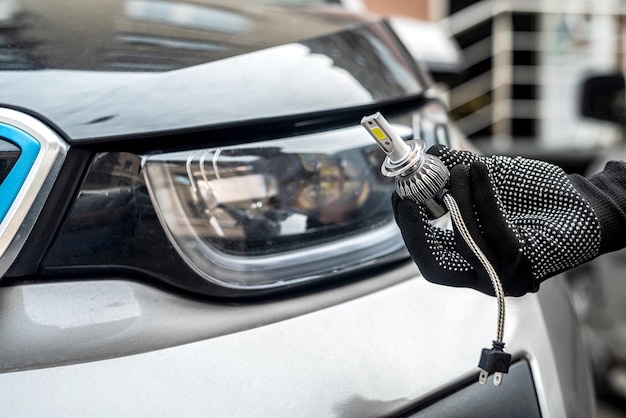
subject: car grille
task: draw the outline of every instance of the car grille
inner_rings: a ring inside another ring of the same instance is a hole
[[[7,141],[0,138],[0,185],[2,184],[8,175],[11,170],[15,165],[20,154],[20,149],[15,145]]]
[[[68,147],[56,133],[35,118],[13,110],[0,108],[0,279],[13,262],[24,244],[49,195],[51,189],[65,159]]]

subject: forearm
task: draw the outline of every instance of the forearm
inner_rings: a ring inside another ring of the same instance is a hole
[[[581,194],[592,206],[600,222],[602,239],[599,253],[602,254],[626,247],[626,162],[611,161],[607,164],[604,171],[586,178],[578,175],[569,176],[572,182]]]

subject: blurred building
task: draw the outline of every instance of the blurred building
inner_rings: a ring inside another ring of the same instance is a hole
[[[579,91],[582,81],[591,74],[612,71],[623,67],[624,2],[620,0],[540,0],[507,1],[503,0],[446,0],[443,7],[432,9],[430,17],[441,22],[460,47],[464,54],[465,72],[451,85],[450,98],[451,114],[462,130],[473,139],[485,143],[490,150],[531,154],[543,151],[585,150],[602,148],[617,143],[621,138],[620,130],[614,125],[580,117]]]

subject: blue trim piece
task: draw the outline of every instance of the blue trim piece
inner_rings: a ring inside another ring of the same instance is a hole
[[[0,123],[0,139],[5,140],[12,143],[20,148],[21,153],[17,161],[9,173],[0,186],[0,221],[1,223],[15,200],[25,181],[39,153],[41,146],[39,142],[33,137],[25,132],[13,126],[2,123]]]

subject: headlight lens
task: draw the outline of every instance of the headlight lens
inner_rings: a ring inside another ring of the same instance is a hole
[[[143,160],[144,175],[160,220],[177,251],[198,274],[219,285],[234,288],[261,288],[274,287],[338,273],[379,262],[405,256],[404,244],[393,219],[390,198],[395,183],[379,174],[383,155],[360,126],[335,131],[245,145],[146,156]],[[412,130],[399,126],[400,130],[408,136]]]

